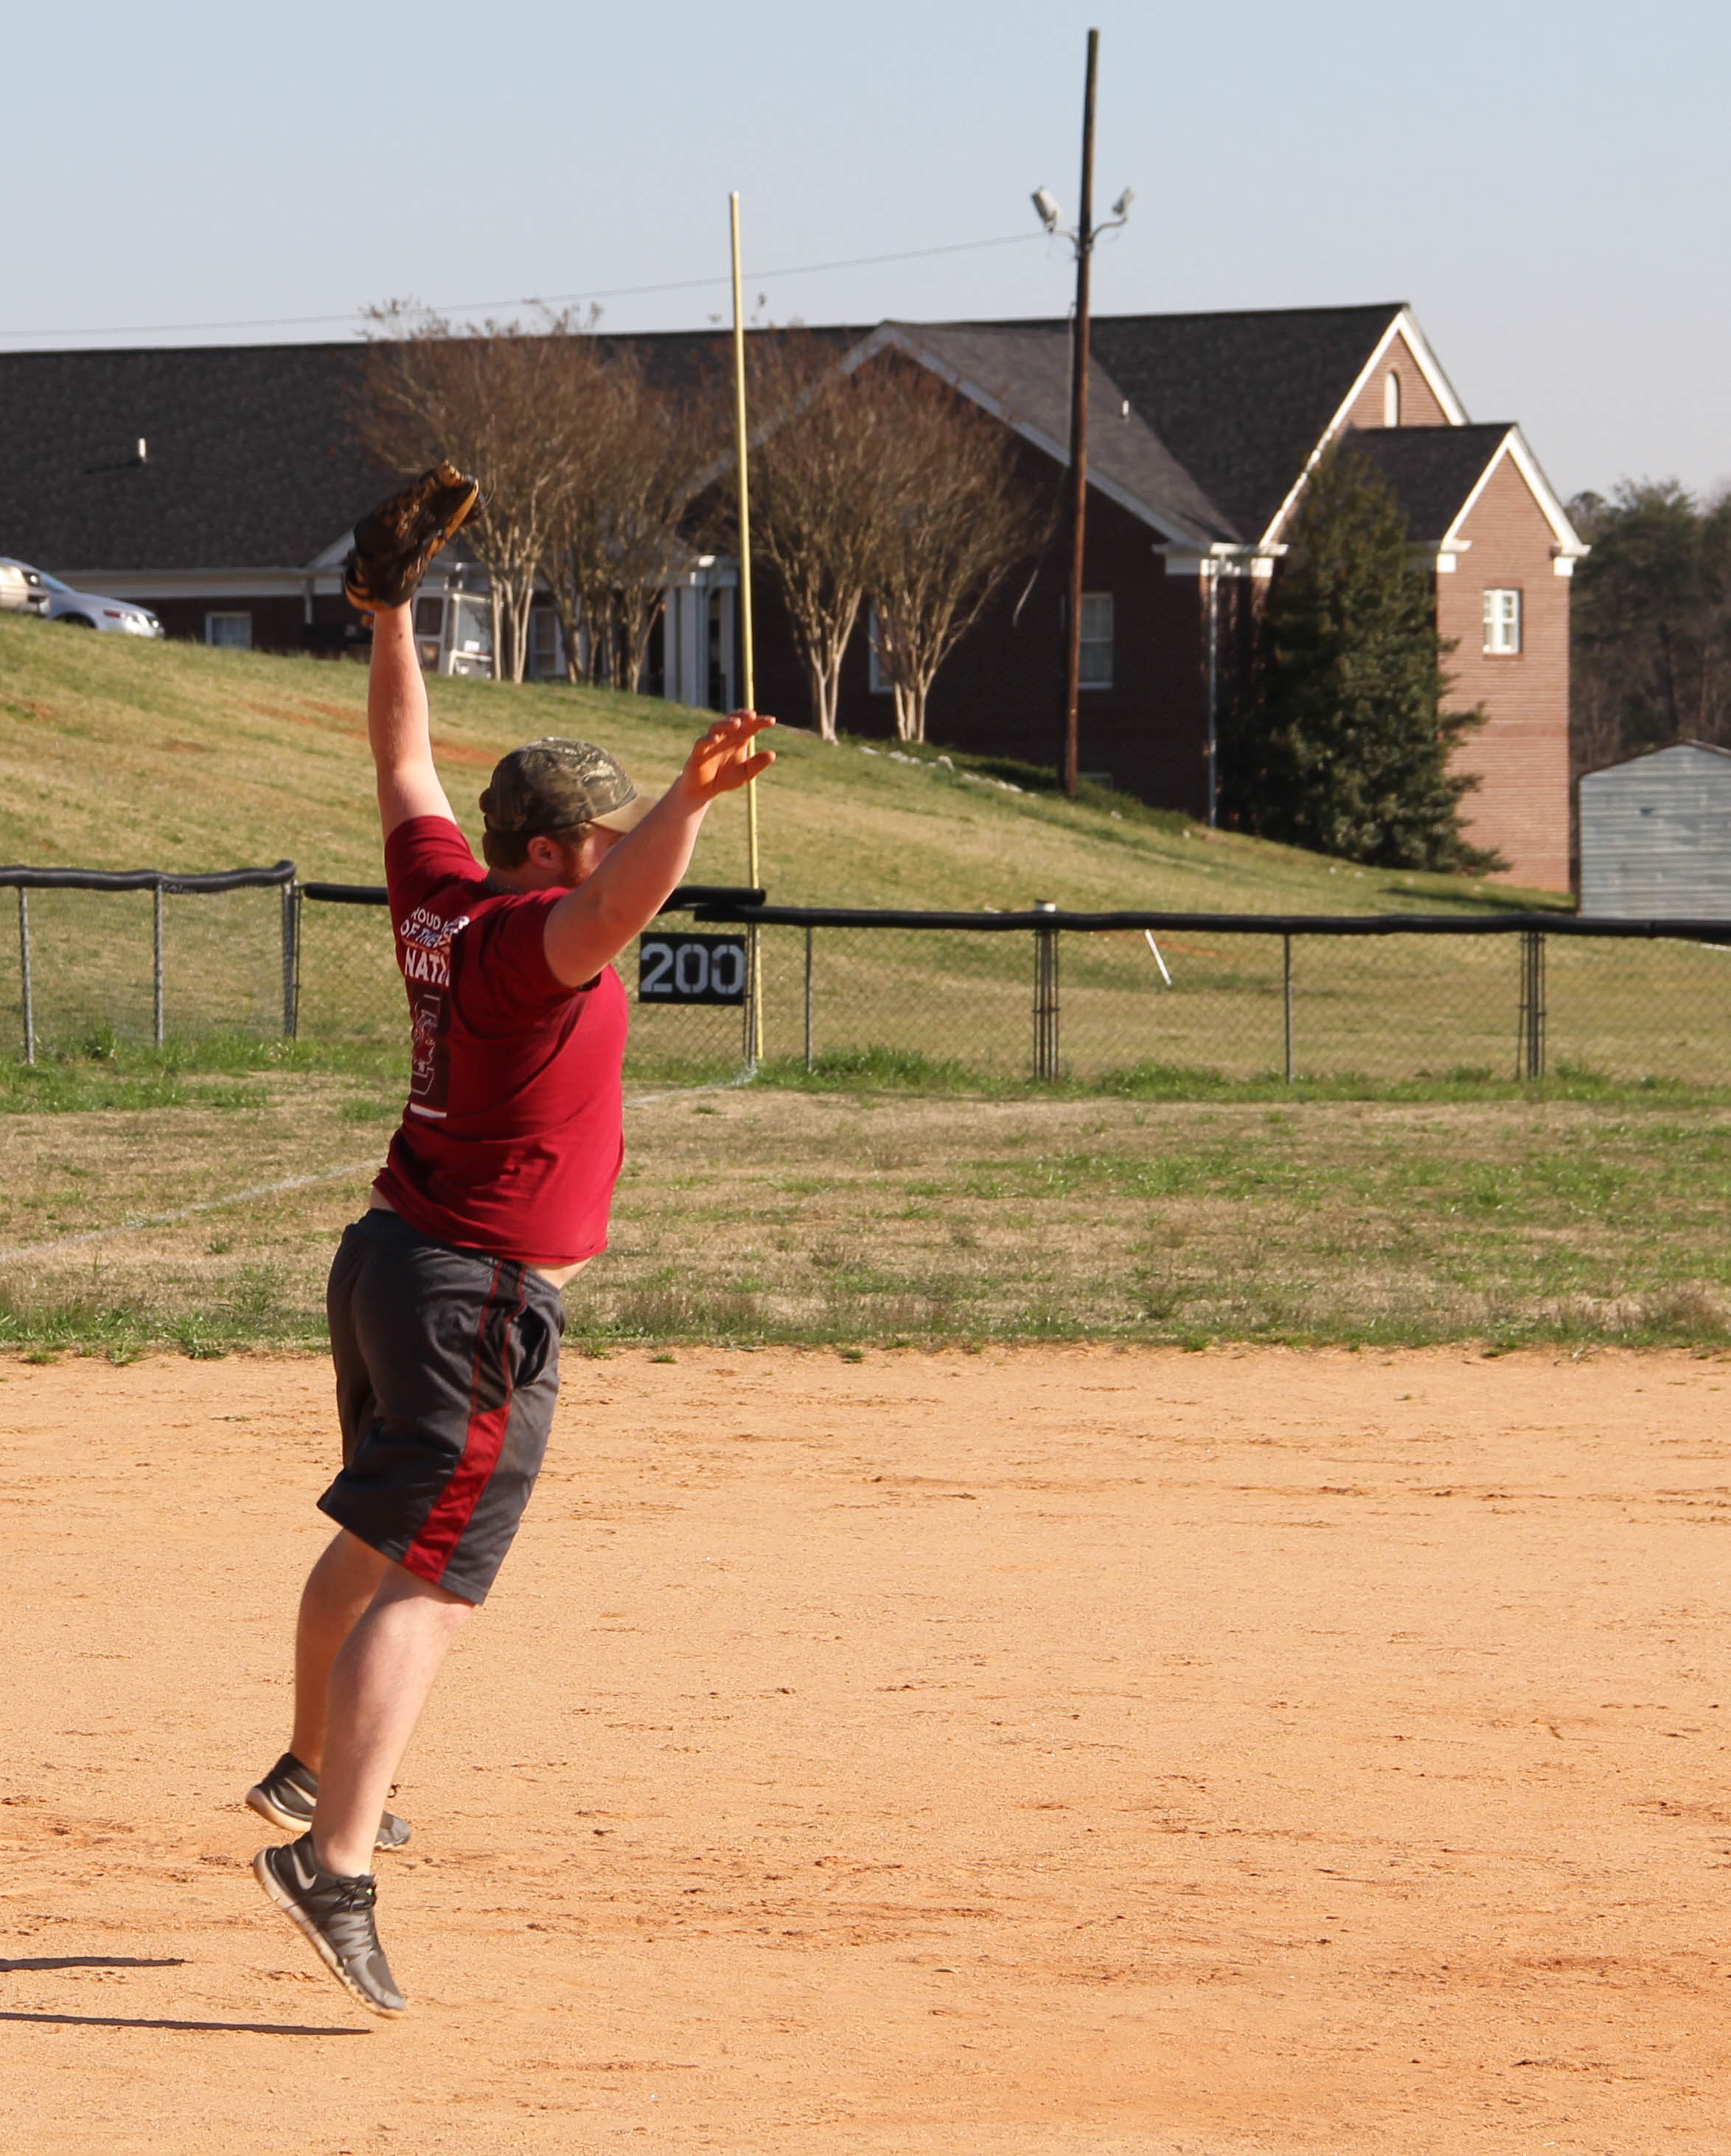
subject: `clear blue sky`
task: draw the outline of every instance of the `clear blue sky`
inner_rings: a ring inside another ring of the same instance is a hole
[[[768,319],[842,321],[1062,313],[1073,275],[1064,249],[1035,235],[1027,191],[1043,182],[1073,210],[1085,28],[1103,31],[1098,196],[1137,189],[1131,225],[1098,256],[1095,306],[1114,312],[1411,300],[1475,418],[1519,418],[1562,491],[1672,474],[1703,491],[1731,480],[1731,292],[1724,272],[1731,139],[1723,110],[1731,25],[1726,9],[1457,0],[1447,10],[1344,0],[1212,8],[970,0],[571,5],[120,6],[97,0],[69,20],[49,7],[12,10],[3,37],[8,97],[3,347],[346,336],[366,303],[406,295],[445,306],[714,279],[706,288],[606,299],[606,327],[699,326],[726,307],[726,192],[743,191],[749,275]],[[1014,244],[867,268],[771,277],[771,270],[1015,235]],[[341,318],[283,328],[131,334],[140,327],[310,316]]]

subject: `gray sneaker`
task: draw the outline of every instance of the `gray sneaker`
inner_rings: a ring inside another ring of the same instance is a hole
[[[252,1870],[266,1895],[306,1937],[328,1969],[365,2009],[384,2018],[401,2016],[408,2004],[396,1984],[377,1937],[375,1921],[376,1882],[371,1874],[346,1876],[322,1871],[316,1866],[310,1835],[289,1844],[272,1845],[256,1855]]]
[[[257,1814],[288,1833],[300,1835],[310,1830],[318,1792],[319,1777],[289,1753],[285,1753],[264,1778],[247,1793],[246,1802]],[[412,1836],[409,1823],[387,1810],[382,1814],[375,1844],[375,1851],[395,1851],[407,1845]]]

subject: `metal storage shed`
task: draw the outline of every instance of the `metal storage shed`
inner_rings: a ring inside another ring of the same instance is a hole
[[[1583,915],[1731,920],[1731,751],[1696,742],[1660,749],[1623,764],[1585,776],[1580,783],[1580,911]]]

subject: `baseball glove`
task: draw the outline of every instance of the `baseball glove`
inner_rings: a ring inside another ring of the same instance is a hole
[[[480,495],[477,482],[443,460],[368,513],[357,523],[344,570],[344,590],[351,603],[363,612],[405,605],[436,554],[476,511]]]

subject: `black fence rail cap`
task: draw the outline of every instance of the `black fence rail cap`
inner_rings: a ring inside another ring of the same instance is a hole
[[[761,907],[767,895],[763,890],[751,887],[702,885],[692,885],[678,887],[661,909],[662,913],[690,911],[714,904],[743,911]],[[363,885],[311,880],[297,886],[302,898],[319,902],[355,905],[383,906],[387,902],[387,890],[384,885]],[[755,918],[755,910],[747,913],[747,918]]]
[[[1153,931],[1218,934],[1385,937],[1402,935],[1468,936],[1537,932],[1565,936],[1641,937],[1731,942],[1731,920],[1678,918],[1627,919],[1534,911],[1474,915],[1382,914],[1363,916],[1201,913],[1134,911],[1088,912],[1038,908],[1006,912],[961,912],[763,905],[746,910],[714,902],[696,907],[699,921],[835,928],[935,930],[994,932]]]
[[[96,891],[159,890],[169,894],[216,893],[248,888],[274,887],[292,884],[295,878],[295,864],[282,860],[273,865],[204,873],[185,873],[152,869],[114,871],[74,867],[0,865],[0,886],[25,889],[83,889]]]

